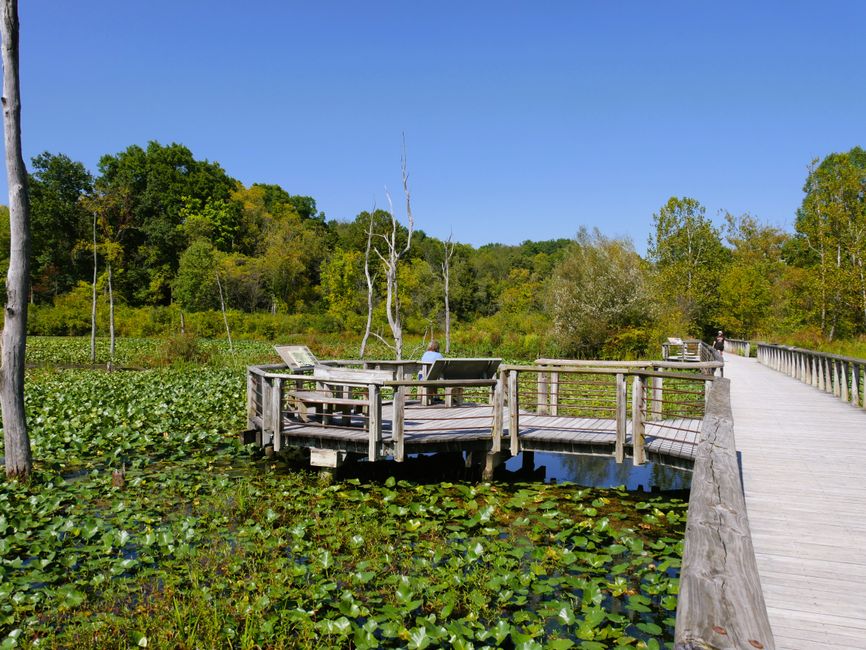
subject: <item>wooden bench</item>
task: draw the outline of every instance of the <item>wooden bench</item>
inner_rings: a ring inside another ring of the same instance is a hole
[[[463,380],[494,379],[502,359],[498,358],[439,358],[431,364],[425,364],[426,368],[422,373],[422,379],[427,381],[446,380]],[[445,391],[445,406],[458,406],[462,403],[463,395],[463,387],[447,387]],[[421,387],[419,391],[422,404],[427,405],[431,404],[437,390]]]
[[[369,392],[370,385],[381,386],[382,382],[394,380],[394,372],[386,370],[371,370],[336,368],[319,364],[312,367],[312,376],[316,384],[316,390],[298,390],[289,392],[289,399],[293,399],[301,420],[309,422],[312,416],[319,420],[325,425],[335,422],[347,426],[351,424],[351,414],[369,414],[370,403]],[[366,388],[369,396],[365,399],[353,398],[352,391],[357,388]]]

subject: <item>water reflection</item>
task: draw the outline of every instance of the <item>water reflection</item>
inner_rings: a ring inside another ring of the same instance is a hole
[[[629,490],[684,490],[690,488],[691,471],[650,462],[640,466],[634,466],[628,457],[623,463],[616,463],[612,457],[534,452],[535,475],[539,474],[540,468],[545,467],[544,477],[547,482],[571,482],[581,485],[599,487],[614,487],[623,485]],[[523,453],[506,461],[505,470],[517,472],[524,467]]]

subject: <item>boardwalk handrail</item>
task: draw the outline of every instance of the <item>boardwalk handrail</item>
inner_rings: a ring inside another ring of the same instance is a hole
[[[758,362],[830,394],[854,406],[866,407],[866,360],[794,347],[767,343],[758,343]]]
[[[753,345],[751,341],[742,339],[733,339],[729,338],[725,340],[725,351],[730,352],[739,356],[750,357]]]
[[[693,469],[675,626],[675,650],[762,648],[772,650],[775,646],[760,583],[737,460],[730,400],[730,380],[718,379],[710,392]]]
[[[588,363],[577,361],[554,363],[550,360],[540,360],[546,362],[533,365],[500,365],[500,385],[495,409],[502,414],[493,433],[493,452],[501,451],[500,440],[505,418],[504,404],[508,407],[510,454],[517,455],[521,450],[520,431],[521,403],[525,397],[534,395],[534,406],[536,415],[563,416],[566,407],[560,388],[566,381],[561,375],[587,375],[592,377],[607,376],[613,379],[614,402],[599,406],[586,406],[585,408],[614,411],[615,429],[614,455],[617,462],[622,463],[626,453],[628,424],[632,426],[631,447],[634,465],[646,462],[645,433],[646,423],[662,421],[664,405],[688,409],[704,403],[695,399],[699,392],[667,388],[674,398],[665,399],[664,379],[700,383],[703,399],[709,392],[708,387],[716,377],[712,374],[704,374],[695,371],[706,369],[712,370],[721,365],[716,362],[704,364],[688,363],[676,365],[691,371],[679,373],[645,367],[646,362],[602,362]],[[519,391],[520,374],[537,374],[537,390]],[[588,381],[598,387],[599,382]],[[629,401],[629,386],[632,395]]]
[[[662,344],[662,354],[664,360],[675,359],[679,359],[683,361],[698,362],[709,362],[721,360],[716,351],[709,344],[697,339],[670,339]]]

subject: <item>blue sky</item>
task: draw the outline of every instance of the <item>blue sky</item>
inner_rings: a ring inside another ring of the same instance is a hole
[[[746,212],[790,230],[810,160],[866,143],[866,3],[860,2],[406,2],[235,2],[186,0],[131,2],[28,0],[21,2],[21,54],[25,160],[43,151],[64,153],[95,171],[100,156],[153,140],[183,143],[198,157],[216,161],[242,183],[278,183],[292,193],[311,195],[329,218],[348,219],[373,206],[386,207],[385,186],[400,205],[401,137],[405,132],[415,224],[430,234],[475,244],[572,237],[582,224],[611,236],[627,235],[644,251],[654,212],[672,195],[695,197],[715,220],[719,211]]]

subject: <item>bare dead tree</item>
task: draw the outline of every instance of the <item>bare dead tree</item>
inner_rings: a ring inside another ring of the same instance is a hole
[[[93,242],[92,240],[93,264],[92,295],[91,320],[90,356],[92,365],[96,363],[96,342],[97,320],[97,290],[98,268],[97,243],[97,213],[94,209],[93,214]]]
[[[394,211],[390,193],[386,190],[391,220],[391,229],[389,233],[378,235],[386,242],[387,256],[375,248],[373,249],[382,262],[385,271],[386,281],[386,314],[394,342],[393,349],[398,360],[402,359],[403,337],[398,291],[398,270],[400,261],[410,249],[412,236],[414,228],[414,221],[411,209],[411,199],[408,182],[408,174],[404,139],[403,154],[401,162],[403,187],[406,204],[407,222],[407,235],[405,245],[401,246],[398,241],[399,223]]]
[[[360,358],[364,357],[368,340],[371,334],[373,310],[374,280],[375,276],[371,275],[370,267],[371,251],[374,227],[374,218],[376,210],[374,203],[373,209],[370,214],[370,218],[367,230],[367,238],[364,262],[364,269],[367,288],[367,317],[365,331],[360,348]]]
[[[227,318],[225,302],[218,268],[215,272],[219,294],[221,309],[228,340],[230,351],[232,354],[234,353],[232,340],[229,325]]]
[[[8,477],[25,478],[32,472],[32,458],[24,405],[24,393],[30,236],[27,172],[24,164],[21,145],[19,63],[19,24],[17,0],[3,0],[0,33],[2,40],[4,134],[9,195],[10,251],[0,365],[0,409],[2,413],[5,449],[5,470]]]
[[[455,249],[455,244],[452,240],[453,236],[453,232],[451,232],[448,239],[443,243],[444,251],[444,258],[441,267],[444,283],[445,326],[445,353],[450,353],[451,324],[450,301],[450,262]]]

